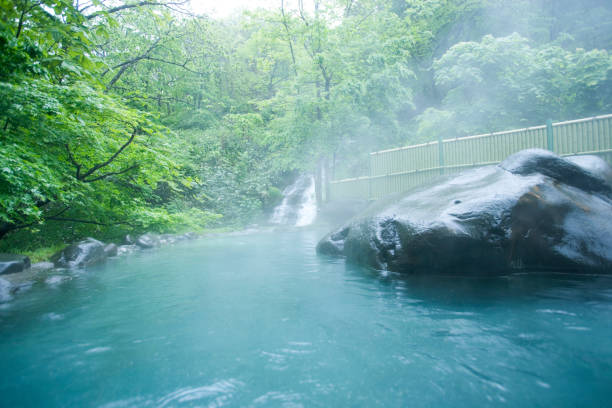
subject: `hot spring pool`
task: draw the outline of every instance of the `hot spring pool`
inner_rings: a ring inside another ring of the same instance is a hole
[[[400,277],[348,265],[341,260],[318,257],[313,249],[325,230],[310,228],[215,236],[113,259],[105,264],[82,271],[63,272],[69,279],[52,278],[0,306],[0,401],[2,407],[296,407],[378,406],[443,407],[506,406],[513,407],[604,407],[612,402],[612,278],[562,275],[516,275],[502,278]]]

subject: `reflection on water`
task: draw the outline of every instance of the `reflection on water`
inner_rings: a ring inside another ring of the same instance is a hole
[[[606,406],[612,395],[612,279],[600,276],[542,275],[515,275],[497,278],[460,278],[449,276],[402,276],[347,265],[341,260],[315,256],[314,247],[323,230],[303,229],[299,231],[255,231],[211,237],[158,250],[140,252],[85,271],[65,271],[40,280],[0,308],[0,406],[101,406],[105,407],[244,406],[518,406]]]

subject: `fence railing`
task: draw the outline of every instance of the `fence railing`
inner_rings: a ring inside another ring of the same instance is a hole
[[[562,156],[595,154],[612,164],[612,114],[607,115],[556,123],[549,120],[546,125],[506,131],[442,140],[370,153],[369,159],[369,176],[330,181],[330,199],[378,199],[393,193],[405,191],[413,187],[427,183],[440,175],[458,172],[468,168],[499,163],[512,153],[529,148],[541,148],[550,150]]]

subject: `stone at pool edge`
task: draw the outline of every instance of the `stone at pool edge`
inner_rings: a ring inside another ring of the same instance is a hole
[[[105,250],[105,244],[93,238],[86,238],[86,239],[71,245],[52,256],[50,260],[54,263],[56,267],[71,268],[78,268],[92,265],[104,261],[107,257]]]
[[[158,235],[149,233],[147,233],[140,236],[136,239],[134,243],[138,246],[144,249],[152,248],[160,246],[160,239]]]
[[[109,243],[104,246],[104,252],[106,256],[106,257],[110,257],[117,256],[118,254],[118,247],[117,245],[113,243]]]
[[[133,239],[130,235],[126,236],[125,242],[134,242],[134,244],[117,246],[114,244],[105,244],[93,238],[88,238],[69,246],[51,257],[55,267],[72,268],[76,268],[88,266],[104,261],[106,258],[131,252],[137,249],[158,247],[162,244],[171,243],[182,240],[196,238],[198,234],[192,233],[187,233],[179,235],[166,234],[161,236],[153,233],[147,233]]]
[[[133,243],[137,246],[143,249],[147,249],[154,248],[158,247],[162,245],[175,243],[179,241],[185,240],[189,240],[197,238],[197,234],[190,232],[182,234],[162,234],[146,233],[140,236],[135,239],[133,239]],[[130,236],[127,236],[125,241],[129,241],[126,239]]]
[[[38,272],[40,272],[52,269],[56,266],[52,262],[48,262],[45,261],[41,262],[35,263],[31,265],[30,270]]]
[[[119,245],[117,249],[117,255],[123,255],[127,254],[132,253],[141,249],[141,248],[136,245]]]
[[[11,254],[4,254],[3,252],[0,256],[0,275],[16,273],[21,272],[29,268],[30,268],[30,261],[29,257],[23,255]]]
[[[317,253],[346,257],[348,261],[376,268],[408,273],[495,274],[523,270],[543,270],[602,273],[612,273],[612,186],[607,177],[612,171],[604,161],[597,157],[561,158],[547,151],[530,149],[511,156],[498,166],[488,166],[441,178],[437,184],[419,188],[376,203],[363,213],[323,238],[317,245]]]

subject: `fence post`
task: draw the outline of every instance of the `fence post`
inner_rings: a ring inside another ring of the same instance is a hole
[[[444,174],[444,158],[443,141],[441,133],[438,137],[439,155],[439,160],[440,174]]]
[[[547,146],[547,148],[550,152],[554,151],[554,139],[553,132],[552,119],[548,119],[546,123]]]

